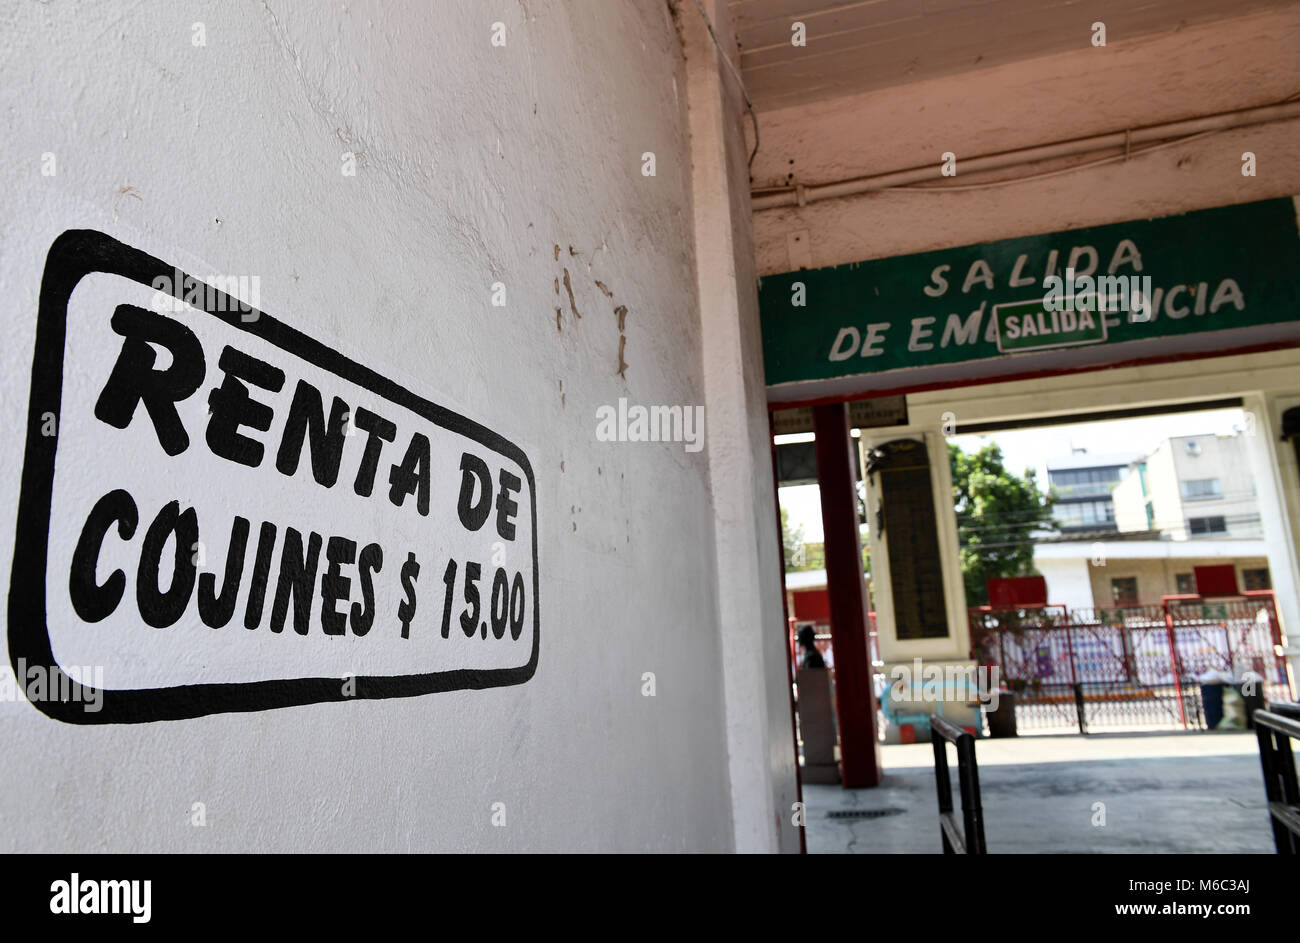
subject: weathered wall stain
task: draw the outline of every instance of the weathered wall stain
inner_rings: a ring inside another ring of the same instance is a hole
[[[568,301],[570,309],[577,318],[583,317],[577,308],[571,282],[570,274],[567,268],[563,269],[563,284],[568,296]]]
[[[619,305],[613,310],[617,320],[617,326],[619,333],[618,366],[617,371],[620,377],[626,378],[626,371],[629,366],[625,360],[624,356],[626,344],[625,325],[628,311],[626,305]]]

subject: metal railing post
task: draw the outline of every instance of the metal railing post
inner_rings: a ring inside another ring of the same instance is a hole
[[[978,771],[975,755],[974,737],[965,733],[956,743],[958,753],[960,790],[962,795],[963,828],[968,854],[986,854]]]
[[[942,844],[944,853],[987,854],[974,738],[971,734],[940,716],[931,717],[931,739],[933,747]],[[963,825],[959,834],[954,813],[952,791],[946,748],[949,741],[957,747]]]
[[[946,831],[943,827],[944,816],[953,814],[953,802],[949,770],[947,761],[946,742],[932,724],[931,735],[934,758],[939,810],[941,826],[940,831],[943,850],[944,854],[954,854],[955,850],[950,842]]]
[[[1267,802],[1277,853],[1287,855],[1300,854],[1300,793],[1290,742],[1291,738],[1300,738],[1300,705],[1274,705],[1276,711],[1257,710],[1254,716]]]

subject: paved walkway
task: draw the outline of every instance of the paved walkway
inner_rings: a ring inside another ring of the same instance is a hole
[[[1056,853],[1273,853],[1273,847],[1254,732],[1213,732],[1073,734],[976,741],[989,852]],[[875,789],[846,790],[837,786],[803,786],[807,815],[807,845],[809,853],[940,853],[932,748],[927,744],[882,746],[885,780]],[[833,818],[833,810],[902,810],[877,818]],[[949,748],[954,798],[959,807],[955,752]],[[1104,825],[1097,826],[1097,802],[1104,804]]]

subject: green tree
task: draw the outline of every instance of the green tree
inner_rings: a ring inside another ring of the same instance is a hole
[[[956,444],[949,442],[949,448],[960,549],[960,558],[968,606],[985,605],[988,601],[986,579],[1033,575],[1034,533],[1058,530],[1051,512],[1052,497],[1039,490],[1034,469],[1027,469],[1023,477],[1014,475],[1005,467],[1000,447],[992,442],[970,454],[964,453]]]
[[[780,514],[785,570],[790,571],[814,570],[825,569],[825,548],[823,542],[807,542],[801,525],[797,527],[791,525],[786,508],[781,508]],[[870,554],[867,535],[864,530],[861,536],[864,572],[870,573]]]
[[[803,549],[804,535],[802,526],[795,527],[790,524],[787,508],[780,507],[780,521],[782,534],[783,554],[783,562],[787,570],[802,569],[803,555],[799,552]]]

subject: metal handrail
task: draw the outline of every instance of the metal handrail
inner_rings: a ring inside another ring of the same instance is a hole
[[[1300,794],[1290,740],[1300,737],[1300,705],[1276,704],[1269,710],[1256,710],[1253,716],[1259,747],[1269,813],[1278,854],[1293,855],[1300,853]]]
[[[987,854],[986,850],[978,773],[973,735],[940,716],[930,718],[931,739],[933,746],[942,843],[945,854]],[[952,792],[946,746],[950,742],[956,745],[963,820],[960,830],[954,813]]]

